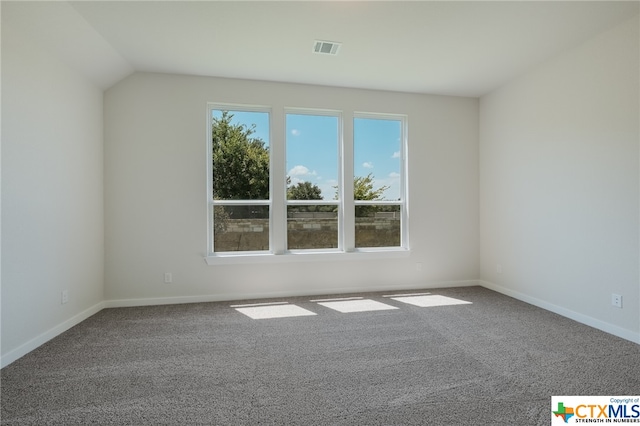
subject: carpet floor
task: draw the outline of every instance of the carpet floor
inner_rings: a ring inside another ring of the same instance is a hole
[[[640,391],[640,346],[530,305],[480,287],[428,289],[406,299],[384,296],[417,292],[413,291],[346,295],[105,309],[1,370],[1,425],[80,425],[97,424],[144,425],[550,425],[552,395],[638,395]],[[237,304],[280,302],[272,305],[233,307]]]

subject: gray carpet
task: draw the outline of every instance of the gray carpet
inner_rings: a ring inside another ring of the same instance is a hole
[[[1,370],[1,424],[66,425],[103,424],[236,425],[550,425],[552,395],[638,395],[640,391],[640,346],[480,287],[423,290],[467,301],[473,304],[431,307],[418,307],[381,297],[387,293],[358,294],[400,309],[343,314],[310,301],[311,297],[285,299],[318,315],[311,316],[254,320],[234,310],[229,302],[112,309],[102,311]]]

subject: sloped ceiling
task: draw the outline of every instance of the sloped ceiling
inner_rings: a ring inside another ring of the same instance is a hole
[[[479,96],[496,88],[535,65],[583,42],[597,34],[639,13],[639,2],[586,1],[552,2],[407,2],[327,1],[311,2],[229,1],[129,1],[39,2],[3,2],[1,19],[22,28],[103,87],[108,87],[133,71],[142,71],[239,78],[463,96]],[[313,54],[312,49],[315,39],[343,42],[342,48],[336,57]]]
[[[66,2],[51,1],[47,2],[10,2],[0,1],[2,20],[2,27],[9,26],[25,35],[44,48],[52,52],[64,62],[84,75],[104,90],[135,71],[131,65],[123,56]],[[3,31],[2,38],[6,37],[6,32]]]

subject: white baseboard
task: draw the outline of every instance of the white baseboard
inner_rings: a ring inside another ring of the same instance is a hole
[[[581,323],[635,343],[640,344],[640,334],[628,329],[623,328],[565,308],[525,294],[514,290],[509,289],[488,281],[479,280],[479,285],[486,288],[506,295],[530,304],[555,313]]]
[[[452,287],[463,287],[480,285],[477,280],[463,280],[459,281],[445,281],[424,283],[406,286],[391,287],[389,286],[374,286],[352,287],[308,290],[304,291],[298,290],[277,291],[252,293],[227,293],[212,295],[183,296],[156,298],[116,299],[105,301],[105,308],[129,307],[192,303],[199,303],[256,299],[315,296],[331,294],[389,291],[397,291]]]
[[[99,302],[99,303],[79,313],[27,342],[5,354],[0,359],[0,368],[3,368],[55,337],[59,335],[88,318],[102,310],[105,306],[104,302]]]

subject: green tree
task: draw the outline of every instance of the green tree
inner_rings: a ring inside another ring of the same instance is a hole
[[[372,201],[383,200],[383,196],[385,191],[391,187],[384,185],[374,190],[374,177],[372,173],[370,173],[366,176],[358,176],[354,178],[354,200],[363,200]],[[373,206],[368,205],[364,206],[356,206],[356,217],[372,216],[379,211],[384,211],[386,206]],[[338,198],[337,186],[336,189],[336,193],[334,199]]]
[[[292,200],[319,200],[323,199],[320,188],[316,185],[310,182],[304,181],[291,186],[287,187],[287,199]]]
[[[371,172],[366,177],[359,176],[354,178],[354,200],[382,200],[385,191],[391,187],[385,185],[378,188],[374,190],[374,186],[373,182],[374,178]]]
[[[292,200],[323,200],[321,189],[316,185],[306,181],[304,181],[287,187],[287,199]],[[288,213],[303,212],[332,211],[334,210],[333,206],[318,206],[312,205],[310,206],[290,206],[288,209]],[[287,176],[287,184],[290,184],[290,178]]]
[[[366,177],[358,176],[354,178],[354,200],[365,200],[369,201],[374,200],[382,200],[385,191],[391,187],[384,185],[374,190],[374,177],[372,173],[369,173]],[[338,199],[338,193],[337,186],[333,186],[336,188],[334,199]]]
[[[269,150],[264,141],[259,138],[251,137],[255,132],[255,125],[249,126],[242,124],[231,124],[234,115],[224,110],[220,118],[213,118],[212,129],[213,173],[213,196],[217,199],[239,199],[252,200],[269,198]]]

